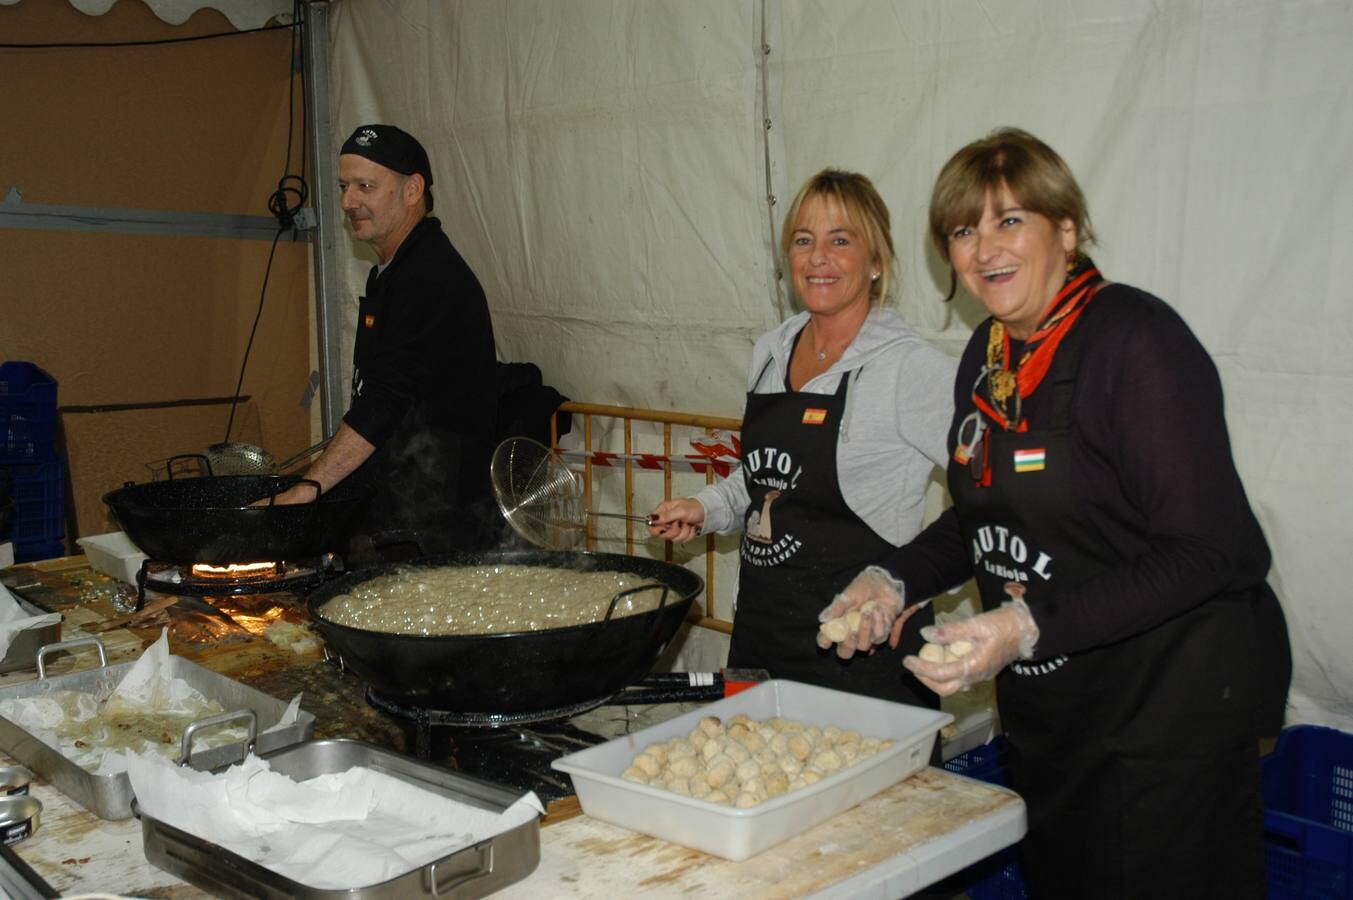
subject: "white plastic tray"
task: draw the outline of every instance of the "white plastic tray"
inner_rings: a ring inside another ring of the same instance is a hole
[[[78,538],[76,542],[81,548],[95,570],[129,584],[135,585],[138,572],[147,555],[134,545],[124,532],[116,532]]]
[[[842,812],[926,766],[938,731],[954,719],[950,714],[782,680],[774,680],[663,723],[556,760],[552,767],[569,774],[585,815],[737,862],[749,858]],[[717,716],[725,721],[741,712],[758,721],[777,716],[823,727],[831,726],[858,731],[862,736],[894,739],[894,746],[808,786],[747,809],[720,806],[619,777],[638,753],[651,744],[688,734],[705,715]]]

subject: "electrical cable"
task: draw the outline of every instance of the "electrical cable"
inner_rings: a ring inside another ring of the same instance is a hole
[[[303,120],[302,136],[301,175],[290,173],[295,120],[294,107],[297,65],[299,59],[303,90],[305,86],[305,73],[302,40],[304,17],[304,4],[299,0],[293,0],[292,38],[289,45],[288,114],[286,150],[284,161],[284,173],[279,180],[277,189],[268,199],[268,209],[278,221],[278,229],[272,241],[256,313],[241,365],[223,442],[228,443],[247,365],[262,313],[277,245],[282,235],[290,229],[295,237],[295,217],[308,200],[308,185],[305,179],[307,156],[305,149],[308,123]],[[302,115],[306,115],[308,110],[303,97]]]
[[[294,25],[281,24],[262,26],[257,28],[177,38],[153,39],[137,41],[89,42],[14,43],[0,43],[0,49],[78,49],[121,48],[166,45],[235,37],[269,31],[294,28]]]

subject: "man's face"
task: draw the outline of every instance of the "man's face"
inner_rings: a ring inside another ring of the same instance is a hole
[[[344,154],[339,157],[339,185],[342,209],[349,219],[355,237],[372,245],[380,253],[383,245],[394,235],[402,231],[413,212],[413,205],[419,201],[410,198],[415,192],[409,178],[356,154]]]

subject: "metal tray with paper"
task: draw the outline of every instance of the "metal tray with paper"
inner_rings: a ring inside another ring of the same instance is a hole
[[[148,861],[219,897],[373,900],[415,897],[477,898],[490,894],[531,874],[540,860],[540,831],[537,817],[380,883],[341,890],[315,888],[293,880],[225,848],[162,822],[142,810],[143,843]],[[297,781],[362,767],[396,778],[430,793],[498,814],[519,800],[519,793],[450,769],[425,763],[360,741],[333,739],[306,742],[260,755],[277,771]]]
[[[37,653],[42,646],[60,642],[61,622],[57,621],[46,625],[22,630],[15,633],[4,655],[0,660],[0,674],[31,668],[35,666]],[[45,611],[38,608],[13,591],[7,591],[25,614],[29,616],[43,615]]]
[[[0,751],[4,751],[100,818],[117,820],[131,818],[133,793],[126,773],[96,775],[7,718],[0,716]],[[312,737],[315,717],[301,709],[293,723],[271,731],[281,720],[289,704],[179,657],[169,656],[169,676],[181,679],[229,712],[251,710],[256,717],[256,752],[262,753],[283,748]],[[96,637],[41,647],[37,656],[39,679],[0,689],[0,700],[26,698],[61,690],[95,694],[108,693],[136,663],[130,662],[108,667],[105,649]],[[83,645],[96,646],[101,665],[61,676],[46,677],[42,659],[50,653]],[[243,758],[247,748],[239,741],[192,754],[192,768],[207,770]]]

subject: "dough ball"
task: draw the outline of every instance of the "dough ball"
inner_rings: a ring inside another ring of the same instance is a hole
[[[767,742],[758,733],[750,732],[743,738],[742,743],[751,753],[755,754],[763,750],[767,747]]]
[[[943,663],[945,660],[945,651],[943,646],[938,644],[928,642],[922,646],[918,654],[921,659],[933,663]]]
[[[841,758],[846,766],[852,765],[860,759],[860,744],[857,742],[849,742],[836,745],[835,750]]]
[[[734,773],[740,782],[745,782],[751,779],[759,777],[761,769],[760,764],[755,760],[750,758],[739,763]]]
[[[762,800],[755,794],[743,791],[739,793],[736,797],[733,805],[738,808],[750,808],[759,805]]]
[[[852,610],[845,616],[845,624],[848,633],[853,633],[858,631],[863,617],[860,610]]]
[[[723,790],[715,789],[704,795],[701,799],[711,803],[722,805],[727,805],[731,802],[729,797]]]
[[[789,778],[783,771],[777,771],[776,772],[764,778],[764,782],[768,798],[772,798],[780,796],[786,793],[789,789]]]
[[[672,738],[667,744],[668,759],[669,763],[678,758],[685,756],[692,756],[696,751],[692,743],[687,738]]]
[[[708,761],[722,754],[727,740],[721,736],[708,737],[701,750],[702,755],[706,761]]]
[[[778,766],[779,755],[774,751],[768,748],[753,752],[753,757],[759,764],[766,765]]]
[[[736,762],[741,763],[751,758],[751,753],[743,744],[729,740],[724,748],[724,752]]]
[[[730,739],[741,742],[751,733],[749,729],[744,722],[734,722],[727,727],[726,734]]]
[[[668,758],[668,747],[664,744],[652,744],[646,748],[643,752],[652,757],[660,765],[666,765]]]
[[[648,784],[650,780],[648,774],[641,769],[632,766],[623,771],[621,778],[641,784]]]
[[[703,798],[713,790],[706,779],[701,776],[694,776],[687,780],[691,796],[698,799]]]
[[[861,740],[859,733],[853,730],[842,730],[839,740],[839,743],[857,743]]]
[[[709,739],[709,735],[702,729],[698,727],[689,734],[688,739],[692,746],[696,751],[700,751]]]
[[[663,767],[655,758],[645,751],[634,758],[632,766],[639,769],[647,774],[651,778],[659,774]]]
[[[804,766],[803,762],[791,755],[787,754],[779,758],[779,768],[791,778],[798,775],[803,770]]]
[[[961,658],[972,652],[974,646],[971,641],[959,639],[948,645],[946,649],[947,653],[955,659]]]
[[[781,731],[775,733],[770,742],[769,746],[772,751],[781,755],[788,753],[788,741],[791,734]]]
[[[845,640],[850,632],[844,617],[838,617],[829,620],[820,626],[820,633],[832,643],[839,643]]]
[[[692,790],[688,779],[677,777],[666,784],[667,789],[679,795],[688,796],[692,796]]]
[[[679,777],[684,777],[688,778],[703,770],[702,764],[694,755],[686,755],[672,759],[668,765],[668,770]]]
[[[819,773],[810,769],[805,769],[796,777],[806,785],[810,785],[816,783],[821,779],[822,775]]]
[[[723,728],[720,718],[713,716],[706,716],[699,721],[698,727],[709,736],[721,735],[723,732]]]
[[[789,737],[787,741],[787,749],[790,755],[802,762],[808,760],[812,752],[812,744],[809,738],[802,733],[796,733]]]
[[[821,740],[822,736],[822,731],[819,727],[810,725],[803,729],[804,736],[811,742],[815,744]]]
[[[809,767],[825,774],[829,774],[842,768],[843,762],[835,750],[826,750],[816,753],[812,758]]]
[[[729,720],[729,726],[736,725],[740,725],[747,726],[752,721],[746,713],[738,713]]]
[[[721,788],[732,779],[736,771],[736,765],[727,755],[721,755],[710,762],[705,774],[706,779],[712,788]]]
[[[834,744],[838,742],[842,732],[837,726],[828,726],[822,730],[822,735],[825,740]]]

